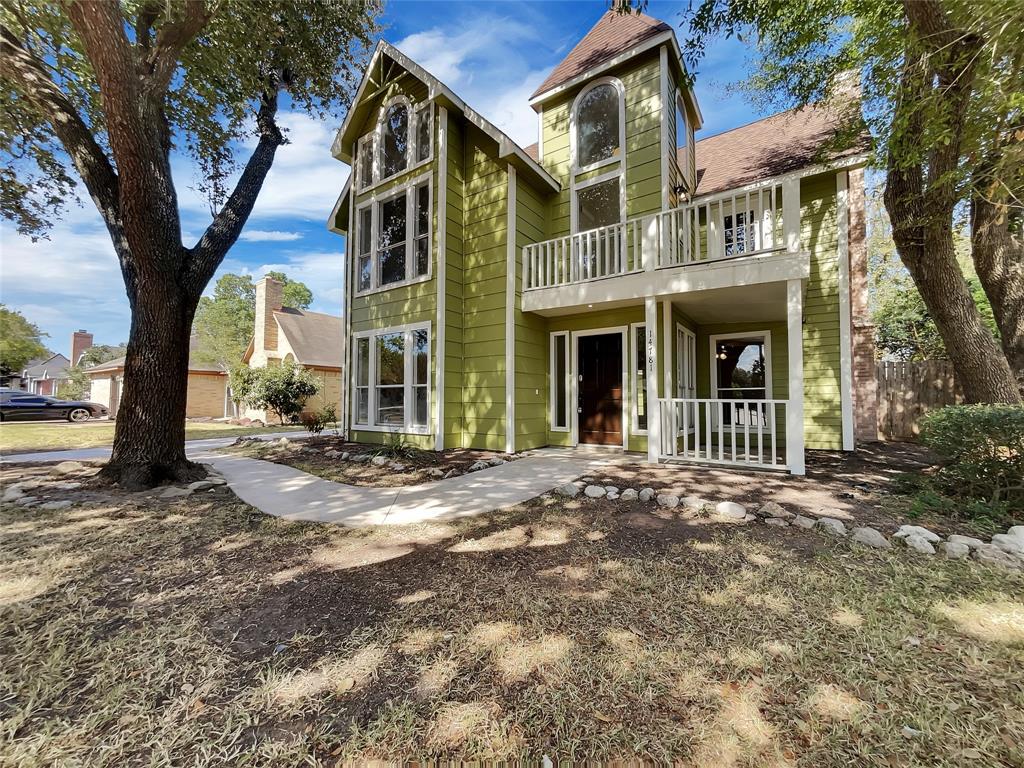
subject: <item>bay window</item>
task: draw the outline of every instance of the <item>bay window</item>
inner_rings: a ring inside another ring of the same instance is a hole
[[[363,293],[428,277],[430,272],[432,246],[432,202],[431,177],[427,176],[408,185],[389,192],[386,197],[371,200],[357,208],[356,225],[356,293]]]
[[[429,430],[430,374],[430,333],[428,323],[357,333],[355,339],[353,427],[381,431],[424,433]]]

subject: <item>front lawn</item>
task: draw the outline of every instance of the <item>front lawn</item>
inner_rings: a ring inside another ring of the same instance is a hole
[[[188,766],[329,764],[378,758],[615,759],[635,757],[708,766],[1020,766],[1024,760],[1024,576],[965,561],[857,549],[813,531],[734,525],[666,513],[650,503],[544,497],[504,512],[460,522],[353,530],[266,518],[219,488],[176,501],[89,487],[60,493],[77,504],[61,511],[5,506],[0,516],[0,765]],[[46,467],[0,469],[2,482],[49,475]]]
[[[64,422],[26,422],[0,423],[0,454],[99,447],[110,445],[113,440],[115,422],[106,420],[75,424]],[[218,422],[186,422],[186,440],[238,436],[296,430],[303,428],[288,426],[244,427]]]

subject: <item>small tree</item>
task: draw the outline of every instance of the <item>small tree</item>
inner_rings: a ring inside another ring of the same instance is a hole
[[[95,345],[83,352],[77,364],[71,366],[67,371],[68,377],[59,387],[57,396],[68,399],[87,399],[91,393],[91,380],[87,371],[94,366],[121,357],[125,357],[127,344],[122,344],[117,346],[107,345]]]
[[[11,310],[0,304],[0,378],[6,378],[23,369],[26,363],[31,359],[44,356],[47,352],[41,340],[46,334],[42,332],[19,312]]]
[[[283,426],[286,417],[290,419],[300,413],[307,400],[319,391],[321,385],[310,371],[292,363],[286,363],[279,366],[262,368],[248,369],[248,374],[241,374],[241,368],[232,381],[232,388],[241,401],[250,407],[257,409],[272,411],[278,415],[279,421]]]

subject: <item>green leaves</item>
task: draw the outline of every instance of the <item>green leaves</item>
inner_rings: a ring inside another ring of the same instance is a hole
[[[48,353],[42,342],[42,338],[48,335],[39,330],[37,326],[30,322],[19,312],[0,304],[0,373],[7,375],[21,371],[27,362],[34,358],[41,357]]]

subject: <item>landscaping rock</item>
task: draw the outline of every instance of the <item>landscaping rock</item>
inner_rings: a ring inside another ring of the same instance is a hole
[[[187,497],[193,493],[192,489],[172,486],[167,488],[161,493],[159,498],[164,499],[169,499]]]
[[[486,461],[478,460],[470,466],[468,471],[473,472],[488,468],[490,466]]]
[[[26,496],[25,492],[20,488],[13,485],[5,489],[2,496],[0,496],[0,502],[5,503],[9,503]]]
[[[354,454],[350,460],[354,463],[365,463],[369,462],[371,458],[369,454]]]
[[[955,534],[948,536],[948,543],[966,546],[970,549],[976,549],[987,544],[978,538]]]
[[[790,512],[777,503],[772,501],[764,503],[756,512],[762,517],[786,520],[791,520],[795,517],[794,513]]]
[[[488,462],[490,466],[499,466],[506,463],[506,460],[500,457],[496,456],[491,458]]]
[[[340,461],[347,461],[351,459],[351,452],[345,451],[340,453],[338,457]]]
[[[39,505],[39,508],[45,510],[57,510],[64,509],[71,506],[73,502],[69,500],[59,500],[55,501],[50,501]]]
[[[882,549],[890,549],[892,545],[885,536],[875,529],[870,527],[857,527],[852,529],[852,540],[865,546]]]
[[[941,541],[941,537],[924,527],[913,525],[902,525],[894,535],[895,538],[906,538],[912,535],[917,535],[923,538],[930,543],[936,543]]]
[[[637,500],[639,495],[637,490],[632,488],[626,488],[622,493],[620,499],[625,502],[629,502]]]
[[[655,498],[655,493],[654,489],[648,487],[643,489],[639,492],[638,497],[641,502],[648,502]]]
[[[816,520],[802,515],[796,515],[791,522],[795,526],[805,529],[810,529],[814,528],[816,524]]]
[[[572,483],[566,483],[555,488],[555,492],[562,496],[573,498],[577,496],[580,492],[580,490],[576,484]]]
[[[678,507],[680,501],[678,496],[667,494],[661,494],[656,497],[657,504],[662,507],[673,509]]]
[[[393,463],[389,465],[389,469],[395,472],[404,472],[406,469],[405,465],[398,463]]]
[[[82,463],[75,461],[62,461],[54,466],[51,470],[51,474],[60,474],[62,475],[74,473],[85,469],[85,467]]]
[[[727,501],[717,503],[715,510],[718,515],[734,519],[744,519],[748,516],[745,507],[735,502]]]
[[[949,541],[940,544],[940,548],[944,552],[946,559],[955,560],[967,558],[970,554],[971,548],[968,544],[959,542],[953,542],[951,536]]]
[[[1009,570],[1020,570],[1022,566],[1022,562],[1010,554],[993,545],[985,545],[976,549],[972,552],[972,556],[979,562]]]
[[[829,534],[836,536],[845,536],[847,533],[846,528],[843,522],[837,519],[830,517],[822,517],[817,520],[816,526]]]
[[[72,481],[60,481],[51,483],[46,486],[48,490],[74,490],[82,487],[83,483]]]
[[[908,548],[923,554],[935,554],[935,549],[932,543],[922,535],[917,533],[912,533],[903,538],[904,543]]]
[[[290,443],[289,439],[285,437],[281,437],[277,442],[278,446],[286,447],[291,444]]]
[[[1012,555],[1024,556],[1024,539],[1020,539],[1013,535],[1007,534],[997,534],[992,537],[992,544],[1002,550]]]
[[[23,496],[14,500],[14,504],[20,507],[29,507],[33,506],[38,502],[38,498],[34,496]]]
[[[764,521],[766,525],[773,527],[778,527],[780,528],[789,527],[790,524],[785,520],[780,518],[773,518],[769,517]]]
[[[213,488],[216,484],[209,480],[201,480],[190,483],[187,488],[193,492],[207,490]]]
[[[444,472],[438,468],[432,468],[427,471],[428,476],[435,478],[441,478],[444,476]]]
[[[1017,525],[1010,527],[1007,531],[1007,535],[1017,538],[1024,541],[1024,525]]]
[[[388,460],[386,457],[379,455],[373,456],[370,460],[371,463],[376,466],[384,466],[388,464]]]
[[[619,488],[615,486],[611,485],[605,486],[606,493],[610,494],[614,493],[619,494]]]
[[[596,485],[588,485],[584,490],[585,496],[592,498],[600,498],[605,496],[607,492],[604,487]]]
[[[608,492],[606,498],[609,500],[617,500],[621,497],[620,496],[617,492]]]
[[[681,502],[686,508],[694,510],[698,512],[702,511],[706,509],[711,509],[713,505],[708,501],[700,497],[694,496],[686,496],[681,498]]]

